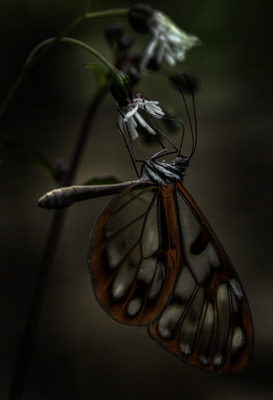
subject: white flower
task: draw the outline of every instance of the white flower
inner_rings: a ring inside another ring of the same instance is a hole
[[[175,65],[177,61],[184,61],[186,51],[192,47],[201,43],[197,37],[188,34],[176,26],[172,20],[168,18],[165,14],[155,11],[150,19],[148,23],[150,28],[150,36],[147,44],[144,53],[140,66],[141,71],[145,68],[150,60],[155,54],[157,55],[159,64],[162,64],[163,56],[171,66]]]
[[[145,121],[138,111],[140,109],[142,110],[151,116],[157,118],[162,118],[165,114],[159,106],[158,107],[159,101],[148,101],[142,98],[140,94],[136,94],[134,98],[128,100],[127,106],[119,107],[118,120],[118,124],[123,133],[128,131],[129,135],[133,140],[137,138],[138,134],[136,129],[137,125],[137,121],[143,127],[151,134],[155,135],[156,133],[154,129]]]

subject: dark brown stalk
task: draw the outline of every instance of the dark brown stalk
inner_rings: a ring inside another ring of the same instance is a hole
[[[21,342],[18,351],[8,400],[20,400],[22,395],[32,353],[35,342],[37,329],[47,287],[47,279],[50,273],[67,212],[69,210],[59,210],[55,212],[50,230],[48,236],[40,266],[36,284],[34,290]],[[102,102],[107,90],[106,85],[99,89],[90,104],[84,118],[75,149],[64,184],[69,186],[73,183],[88,137],[95,114]]]

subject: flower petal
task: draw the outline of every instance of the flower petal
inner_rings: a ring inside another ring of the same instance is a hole
[[[150,126],[142,117],[138,112],[137,114],[136,112],[135,117],[142,126],[143,127],[151,134],[155,135],[156,133]]]
[[[124,121],[126,122],[128,120],[137,112],[138,108],[138,103],[133,103],[137,105],[129,111],[124,115]]]
[[[140,70],[144,70],[152,57],[156,54],[159,65],[162,61],[164,57],[171,66],[176,65],[176,62],[184,60],[186,51],[192,47],[200,43],[199,39],[197,37],[188,34],[177,26],[165,14],[155,11],[149,22],[150,22],[150,36],[147,44],[144,50],[144,54],[140,64]]]
[[[137,125],[133,118],[130,118],[126,123],[125,125],[130,136],[131,136],[132,140],[135,140],[138,136],[138,134],[135,128],[136,125],[137,127]]]
[[[157,118],[162,118],[165,114],[159,106],[157,106],[158,102],[146,102],[139,104],[139,108],[140,108],[145,111],[149,114]]]

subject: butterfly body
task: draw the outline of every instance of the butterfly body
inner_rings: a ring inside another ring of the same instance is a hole
[[[152,158],[148,161],[143,162],[144,173],[140,179],[144,181],[148,180],[157,185],[162,186],[170,184],[174,184],[177,182],[182,182],[185,175],[185,171],[189,164],[187,157],[180,156],[175,158],[174,162],[170,164],[163,162],[159,162]]]

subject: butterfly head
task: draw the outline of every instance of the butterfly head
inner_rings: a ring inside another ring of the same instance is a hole
[[[180,155],[178,156],[177,156],[173,162],[173,164],[181,173],[185,174],[185,171],[186,169],[189,165],[189,158],[185,157],[187,156]]]
[[[143,163],[143,171],[142,180],[149,180],[158,185],[174,184],[178,182],[182,182],[185,175],[185,171],[189,164],[189,159],[181,155],[176,157],[172,163],[160,162],[153,158]]]

